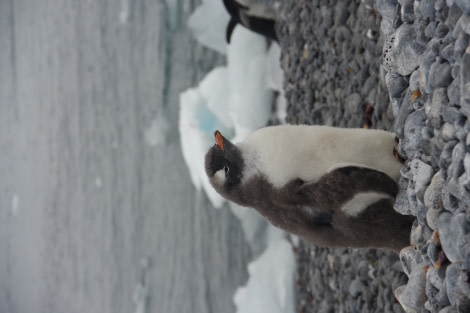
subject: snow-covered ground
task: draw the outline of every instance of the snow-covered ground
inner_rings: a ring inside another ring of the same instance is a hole
[[[273,103],[275,103],[275,114],[281,122],[285,121],[286,105],[282,91],[283,73],[279,63],[280,49],[276,43],[269,44],[265,38],[239,26],[234,29],[230,45],[225,44],[224,31],[229,18],[220,0],[206,0],[194,13],[189,20],[188,24],[196,38],[203,44],[222,53],[227,53],[227,65],[215,68],[195,87],[187,90],[180,95],[179,131],[183,155],[190,172],[192,182],[197,189],[206,193],[213,205],[218,208],[227,206],[227,202],[211,187],[204,170],[204,155],[214,143],[213,131],[218,130],[226,137],[235,142],[242,140],[251,132],[266,125],[273,112]],[[229,203],[230,208],[240,220],[247,240],[254,249],[261,246],[266,248],[248,267],[250,278],[246,285],[238,289],[234,297],[238,313],[261,312],[294,312],[294,290],[293,277],[295,270],[295,263],[291,244],[287,240],[283,232],[266,223],[256,211]],[[216,17],[208,22],[207,16]],[[277,91],[278,97],[274,99]]]

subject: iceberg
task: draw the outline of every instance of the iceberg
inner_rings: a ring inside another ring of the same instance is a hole
[[[222,54],[226,54],[227,50],[227,47],[225,39],[225,30],[229,21],[230,17],[225,8],[221,0],[205,0],[191,15],[188,20],[188,25],[194,36],[201,44]]]

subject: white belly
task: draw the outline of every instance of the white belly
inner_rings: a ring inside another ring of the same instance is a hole
[[[374,169],[389,175],[393,180],[398,181],[402,164],[395,159],[392,152],[395,144],[393,133],[377,130],[336,128],[323,126],[303,126],[283,125],[263,128],[250,134],[243,142],[238,144],[247,162],[252,165],[253,169],[262,173],[275,185],[279,187],[294,179],[300,178],[305,181],[315,181],[326,173],[338,168],[346,166],[356,166]]]

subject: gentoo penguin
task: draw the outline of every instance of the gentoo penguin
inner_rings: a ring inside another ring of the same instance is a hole
[[[239,24],[257,33],[267,37],[278,42],[278,38],[275,30],[276,18],[276,14],[274,10],[264,4],[253,1],[248,2],[245,4],[240,3],[235,0],[222,0],[231,18],[227,26],[226,33],[226,39],[227,43],[230,43],[232,33],[236,25]]]
[[[205,158],[205,169],[211,183],[217,192],[227,199],[240,205],[254,208],[273,224],[316,245],[330,247],[363,247],[391,249],[397,251],[408,245],[413,217],[399,214],[392,208],[398,191],[397,182],[400,176],[401,162],[394,156],[395,138],[394,134],[379,130],[357,129],[344,129],[324,126],[284,125],[263,128],[252,133],[242,142],[233,144],[218,131],[215,132],[216,144],[210,148]]]

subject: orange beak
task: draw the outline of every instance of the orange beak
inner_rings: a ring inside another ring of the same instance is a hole
[[[219,148],[223,151],[224,151],[224,139],[221,133],[217,130],[214,135],[215,135],[216,143]]]

